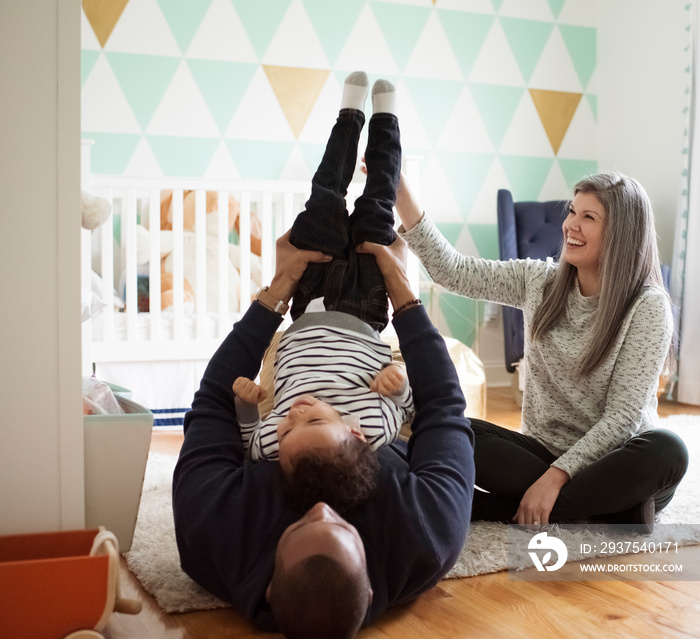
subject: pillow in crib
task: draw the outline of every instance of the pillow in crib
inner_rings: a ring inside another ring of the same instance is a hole
[[[81,322],[84,322],[98,314],[107,304],[95,293],[91,290],[87,289],[81,289]]]

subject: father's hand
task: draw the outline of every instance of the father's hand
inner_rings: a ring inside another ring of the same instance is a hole
[[[285,302],[289,302],[308,264],[312,262],[328,262],[332,260],[332,256],[316,251],[301,250],[293,246],[289,241],[291,231],[288,231],[276,241],[276,255],[275,274],[267,291],[276,298]]]
[[[416,297],[411,289],[407,272],[408,245],[404,239],[397,235],[396,240],[388,246],[367,242],[363,242],[355,247],[356,252],[372,254],[375,258],[378,266],[384,278],[387,291],[394,310]]]

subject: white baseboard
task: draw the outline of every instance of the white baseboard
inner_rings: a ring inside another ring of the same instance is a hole
[[[497,362],[483,362],[486,379],[486,383],[487,387],[510,387],[513,374],[508,373],[502,360]]]

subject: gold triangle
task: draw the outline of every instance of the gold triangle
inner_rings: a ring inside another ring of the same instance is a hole
[[[530,93],[555,155],[558,151],[581,99],[582,93],[570,93],[546,90],[530,89]]]
[[[101,46],[104,47],[129,0],[82,0],[82,6],[87,18],[90,23]]]
[[[265,72],[290,126],[296,138],[298,138],[329,74],[328,70],[263,65]]]

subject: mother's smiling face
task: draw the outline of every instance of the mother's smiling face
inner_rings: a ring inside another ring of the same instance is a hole
[[[568,216],[564,220],[562,227],[564,238],[564,247],[561,255],[561,259],[576,267],[581,281],[582,277],[598,279],[600,267],[603,243],[603,238],[607,216],[604,206],[594,194],[581,192],[576,194],[571,203]]]

